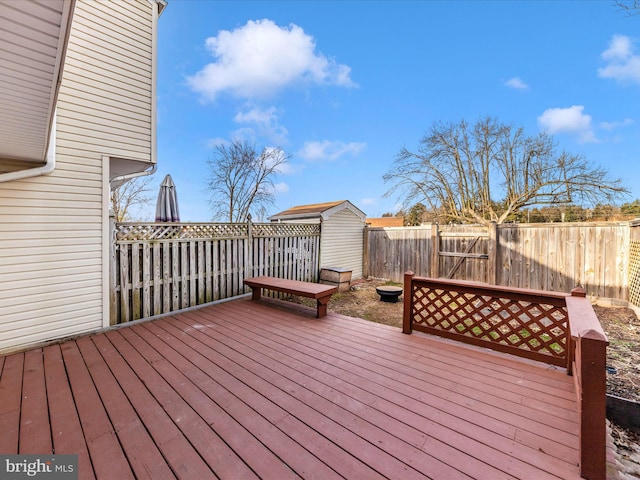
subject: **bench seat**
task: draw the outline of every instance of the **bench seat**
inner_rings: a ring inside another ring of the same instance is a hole
[[[317,300],[317,319],[326,316],[327,306],[332,294],[337,292],[338,287],[315,283],[284,279],[266,276],[260,276],[245,279],[244,284],[252,288],[252,300],[259,300],[261,297],[261,290],[264,289],[315,299]]]

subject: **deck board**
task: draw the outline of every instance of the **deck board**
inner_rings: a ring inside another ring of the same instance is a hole
[[[487,448],[486,444],[492,445],[484,453],[494,456],[494,462],[501,459],[504,463],[506,471],[521,478],[530,478],[534,475],[538,478],[545,478],[543,473],[539,472],[539,466],[528,466],[523,462],[514,462],[510,456],[513,451],[513,442],[505,441],[504,437],[494,436],[487,437],[487,432],[483,429],[470,430],[467,422],[457,422],[458,427],[467,435],[462,435],[451,429],[453,423],[450,419],[442,425],[430,420],[426,417],[421,417],[421,421],[425,430],[430,432],[430,448],[434,448],[443,456],[447,451],[451,456],[446,458],[450,464],[465,469],[468,473],[478,475],[482,478],[500,478],[500,473],[492,469],[488,471],[482,466],[477,465],[473,458],[465,457],[461,452],[482,450]],[[538,452],[524,449],[521,453],[525,459],[538,457]],[[564,468],[564,462],[559,462],[549,459],[549,468]],[[360,385],[372,374],[366,371],[362,377],[353,381]],[[343,378],[351,368],[345,366],[345,372],[335,372],[336,377]],[[288,352],[297,345],[293,344],[282,344],[282,349]],[[577,459],[577,451],[573,449],[564,449],[568,454]],[[398,398],[389,401],[387,406],[398,405]],[[337,397],[338,401],[343,398],[347,398],[343,389]],[[396,389],[405,389],[405,384],[396,384]],[[450,451],[450,445],[458,450],[458,455]],[[383,419],[377,419],[373,421],[378,425],[383,423]],[[277,329],[283,335],[287,335],[286,329]],[[485,412],[479,411],[474,415],[482,417]],[[283,365],[291,362],[285,359],[280,359]],[[225,324],[229,328],[234,328],[231,321]],[[316,369],[318,365],[315,361],[311,368]],[[259,338],[259,325],[255,337]],[[404,441],[410,443],[410,438],[403,438]],[[246,339],[240,343],[250,342],[250,338]],[[318,342],[317,336],[310,342]],[[396,427],[395,434],[400,435]],[[246,328],[246,322],[241,327]],[[502,458],[501,451],[497,447],[502,448]],[[369,358],[368,364],[372,364]],[[477,438],[473,439],[474,434]]]
[[[203,344],[189,336],[180,337],[180,332],[166,322],[161,325],[155,323],[148,326],[156,335],[165,336],[167,341],[173,341],[173,347],[191,357],[191,361],[200,368],[201,375],[198,383],[205,385],[210,381],[217,400],[223,408],[245,425],[253,429],[254,416],[260,417],[274,428],[271,439],[278,450],[288,444],[287,438],[299,447],[287,452],[295,455],[294,459],[304,459],[302,473],[311,470],[304,478],[314,478],[310,475],[318,473],[318,478],[324,478],[321,474],[324,469],[317,458],[328,459],[327,466],[349,478],[353,478],[356,473],[365,473],[367,478],[378,478],[373,470],[364,470],[365,466],[354,457],[347,454],[314,430],[298,420],[269,398],[259,395],[246,384],[240,381],[222,367],[226,364],[214,355],[203,355],[206,350]],[[213,359],[224,365],[219,366]],[[181,338],[179,342],[174,342],[176,338]],[[281,443],[284,435],[286,443]],[[236,366],[230,366],[232,372]],[[200,352],[194,355],[193,351]]]
[[[106,335],[96,335],[92,340],[108,365],[130,403],[137,413],[144,427],[148,431],[157,447],[161,451],[167,465],[176,476],[184,478],[211,478],[212,472],[210,468],[195,451],[177,426],[136,375]]]
[[[0,433],[0,452],[5,452],[11,454],[18,453],[21,400],[21,392],[24,361],[24,354],[19,353],[6,358],[0,379],[0,397],[2,400],[0,403]]]
[[[120,479],[133,479],[134,475],[119,442],[97,391],[78,348],[77,342],[65,342],[61,347],[64,362],[82,429],[83,435],[87,445],[95,473],[97,478],[105,478],[110,475]]]
[[[266,395],[277,397],[290,413],[300,416],[303,421],[316,423],[319,412],[327,419],[331,419],[337,425],[348,425],[350,431],[344,432],[342,437],[337,437],[344,441],[344,448],[352,453],[359,452],[361,456],[364,450],[376,461],[377,467],[387,474],[398,469],[404,469],[406,478],[421,478],[414,471],[406,469],[406,465],[413,466],[416,471],[437,471],[440,477],[454,473],[449,466],[434,459],[422,459],[419,448],[427,440],[424,433],[404,427],[404,444],[395,441],[385,427],[385,418],[372,409],[368,411],[360,405],[356,405],[357,400],[334,392],[332,388],[315,382],[313,376],[298,375],[294,368],[285,364],[288,360],[279,358],[276,354],[269,357],[263,355],[247,337],[242,341],[234,339],[232,334],[226,332],[221,338],[225,341],[224,346],[218,345],[218,352],[223,354],[237,365],[244,365],[246,370],[251,370],[268,384],[256,387]],[[340,404],[343,401],[351,403],[351,410]],[[365,410],[356,414],[353,410],[358,408]],[[336,434],[327,430],[326,435]],[[234,353],[242,349],[244,354]],[[365,420],[365,416],[374,417]]]
[[[151,362],[154,368],[164,379],[168,385],[179,386],[176,392],[194,411],[198,416],[218,434],[220,443],[215,444],[208,442],[210,447],[220,455],[226,456],[216,460],[218,476],[232,478],[248,478],[254,474],[245,468],[239,471],[235,468],[243,464],[233,451],[246,451],[248,467],[255,471],[263,468],[261,475],[273,474],[277,479],[299,478],[289,469],[267,448],[231,416],[218,406],[202,389],[206,384],[199,386],[191,380],[191,376],[196,374],[192,368],[192,364],[183,358],[167,344],[163,342],[146,329],[141,327],[134,334],[130,331],[123,331],[131,345]],[[221,465],[228,465],[225,472],[220,472]],[[229,442],[229,446],[223,443],[223,439]]]
[[[4,453],[78,453],[80,478],[166,478],[445,479],[516,479],[578,479],[578,425],[573,380],[561,369],[420,334],[405,336],[398,329],[331,313],[317,320],[312,309],[266,299],[262,302],[232,301],[0,358],[0,450]]]
[[[476,389],[483,390],[482,385],[475,383],[473,388],[466,390],[456,383],[459,378],[451,375],[447,363],[437,360],[437,365],[430,361],[421,369],[419,377],[414,370],[403,364],[397,364],[398,352],[385,355],[375,344],[370,348],[376,348],[375,362],[371,362],[370,349],[360,354],[358,347],[362,342],[350,339],[358,333],[354,330],[331,336],[326,336],[320,332],[307,336],[305,344],[311,346],[303,353],[303,357],[322,359],[325,351],[321,344],[333,349],[331,356],[326,355],[324,361],[336,366],[335,359],[345,360],[341,367],[346,372],[358,367],[361,377],[374,374],[385,381],[385,385],[405,389],[406,385],[412,386],[422,381],[427,382],[424,388],[418,390],[419,396],[423,391],[437,392],[446,403],[457,401],[460,406],[482,409],[478,412],[490,417],[494,415],[498,421],[503,422],[505,413],[511,418],[510,414],[503,409],[495,410],[495,405],[486,402],[470,403],[469,397],[464,395],[465,391],[474,396]],[[557,430],[558,423],[573,435],[577,432],[577,420],[567,421],[564,415],[559,420],[557,416],[548,417],[545,415],[536,419],[536,422],[527,422],[530,427],[536,430],[545,429],[551,434]],[[297,327],[284,328],[276,325],[264,326],[274,335],[291,339],[296,344],[301,344],[302,333],[290,332]],[[513,420],[514,425],[522,426],[522,420],[528,417],[529,410],[515,406],[521,415]],[[447,345],[437,339],[435,344],[439,349]],[[346,345],[343,351],[335,352],[340,343]],[[259,319],[251,322],[256,325],[258,330],[262,328]],[[503,381],[503,389],[507,390],[512,384]],[[549,430],[544,423],[540,423],[541,419],[552,426]],[[396,378],[405,371],[407,376],[400,379]],[[566,378],[566,373],[552,372]],[[575,412],[570,411],[569,415],[575,418]],[[465,361],[458,358],[449,361]],[[505,399],[502,395],[498,395],[501,401]],[[486,395],[480,397],[490,399]],[[248,324],[244,322],[243,329]],[[457,378],[455,383],[451,378]],[[541,383],[539,389],[545,386]]]
[[[20,449],[26,451],[36,451],[46,453],[53,453],[53,446],[50,434],[41,434],[48,431],[49,420],[44,369],[44,354],[42,349],[35,349],[26,352],[24,359],[24,369],[22,391],[22,400],[20,416],[20,424],[19,441]]]
[[[78,454],[78,471],[82,473],[82,477],[88,479],[95,478],[92,462],[84,436],[77,410],[77,405],[71,391],[70,382],[59,344],[44,348],[44,363],[50,421],[50,432],[53,442],[53,451],[57,454]],[[21,450],[17,453],[32,454],[30,453],[45,453],[36,451]],[[46,431],[40,433],[46,435]]]
[[[154,368],[163,368],[167,361],[159,356],[154,355],[139,342],[135,341],[137,336],[133,329],[124,329],[116,332],[111,332],[107,335],[114,345],[133,368],[143,384],[147,386],[150,392],[179,428],[191,445],[208,465],[215,468],[214,472],[218,478],[252,478],[251,471],[246,465],[207,424],[179,393],[182,385],[178,384],[174,385],[169,384]]]
[[[486,440],[484,430],[497,429],[499,434],[490,439],[494,449],[501,442],[508,453],[511,449],[511,442],[504,442],[504,438],[511,439],[518,435],[523,439],[531,438],[515,426],[509,426],[502,422],[486,422],[487,416],[482,412],[469,412],[461,418],[460,409],[444,401],[438,402],[438,397],[432,400],[422,397],[418,402],[397,391],[403,389],[404,385],[398,385],[393,389],[368,380],[365,375],[358,378],[353,367],[336,368],[335,362],[325,358],[327,362],[323,365],[316,363],[295,368],[299,371],[310,369],[319,375],[318,370],[324,372],[324,384],[330,384],[333,378],[338,377],[349,382],[348,387],[341,389],[347,398],[365,398],[368,405],[374,404],[383,412],[395,411],[395,406],[402,406],[412,413],[405,414],[404,410],[399,411],[407,423],[411,423],[413,414],[421,415],[423,421],[429,422],[429,430],[434,438],[443,439],[448,435],[450,428],[459,431],[473,431],[468,427],[475,423],[481,428],[483,439]],[[529,445],[535,449],[544,448],[560,458],[573,457],[577,458],[577,451],[554,442],[541,440],[536,436],[538,440]],[[290,353],[300,345],[283,343],[282,346]],[[306,351],[299,354],[298,358],[303,360],[310,357],[313,352]],[[460,459],[459,463],[468,462],[468,459]],[[470,449],[466,446],[460,447],[463,451]],[[429,417],[436,417],[438,424]],[[553,436],[553,429],[548,434]],[[431,402],[428,406],[423,404]],[[472,467],[474,462],[469,462]]]
[[[98,393],[112,423],[113,428],[137,478],[169,478],[173,475],[170,468],[164,460],[162,454],[145,428],[143,423],[130,403],[115,377],[100,354],[96,346],[89,338],[85,337],[78,340],[77,344],[90,371]]]

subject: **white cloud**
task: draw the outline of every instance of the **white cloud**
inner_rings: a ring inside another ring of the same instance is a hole
[[[293,175],[301,173],[304,167],[300,164],[293,164],[288,161],[286,161],[278,166],[278,173],[285,175]]]
[[[326,140],[321,142],[305,142],[304,146],[298,153],[299,156],[304,159],[309,161],[328,160],[334,160],[344,155],[349,154],[354,156],[360,153],[366,145],[365,143],[354,142],[346,143],[339,141],[332,141]]]
[[[286,143],[288,135],[287,129],[279,124],[279,115],[277,110],[274,106],[263,110],[254,106],[243,112],[237,113],[234,118],[235,123],[253,125],[253,127],[245,127],[234,132],[234,135],[243,138],[254,138],[258,135],[265,138],[272,143],[282,145]]]
[[[374,205],[377,203],[375,198],[364,198],[360,201],[363,206],[367,206]]]
[[[518,77],[514,77],[509,79],[503,84],[508,87],[519,90],[528,90],[529,86]]]
[[[602,122],[600,123],[600,127],[606,130],[610,131],[617,128],[624,127],[634,124],[634,120],[630,118],[625,118],[624,120],[615,122]]]
[[[631,37],[620,35],[614,35],[610,41],[609,48],[600,55],[607,64],[604,68],[598,69],[598,75],[603,78],[611,78],[624,83],[636,83],[640,84],[640,55],[635,53],[633,43]]]
[[[291,24],[287,27],[279,26],[269,19],[250,21],[245,25],[232,31],[221,30],[217,36],[206,39],[206,46],[215,59],[186,80],[192,89],[208,100],[213,100],[223,92],[228,92],[239,98],[262,98],[271,96],[287,86],[298,84],[327,84],[348,87],[356,86],[350,77],[350,67],[340,64],[320,53],[315,52],[316,46],[314,38],[304,32],[301,27]]]
[[[231,132],[230,136],[233,140],[238,141],[246,141],[251,143],[255,143],[257,139],[257,133],[255,129],[251,127],[244,127],[235,130]]]
[[[225,139],[220,137],[217,137],[209,140],[208,139],[207,146],[210,150],[211,149],[221,145],[227,145],[231,142]]]
[[[237,123],[246,123],[267,124],[271,124],[277,121],[276,109],[275,107],[271,107],[265,110],[263,110],[257,107],[254,107],[249,110],[245,112],[239,112],[235,115],[234,120]]]
[[[537,118],[538,124],[540,128],[548,133],[553,135],[561,133],[565,133],[577,136],[578,140],[583,143],[593,142],[597,141],[594,134],[591,123],[592,117],[583,113],[584,107],[575,105],[567,108],[551,108],[544,111],[542,115]]]
[[[276,183],[278,184],[274,184],[274,192],[277,194],[288,193],[290,189],[289,190],[289,185],[285,183]]]
[[[632,43],[630,37],[622,35],[613,35],[611,42],[610,40],[609,48],[602,53],[601,55],[604,60],[611,61],[625,60],[632,55]]]

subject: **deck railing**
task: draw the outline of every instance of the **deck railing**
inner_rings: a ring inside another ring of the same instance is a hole
[[[405,279],[405,302],[410,302],[404,313],[403,332],[410,333],[412,329],[429,333],[564,367],[568,367],[569,333],[565,294],[502,287],[472,282],[424,278],[406,274]]]
[[[606,385],[605,370],[607,338],[583,289],[574,289],[570,295],[548,292],[495,286],[479,283],[418,277],[408,271],[404,278],[404,302],[403,332],[409,334],[414,330],[432,334],[526,358],[567,368],[567,374],[574,375],[577,400],[580,412],[580,461],[581,477],[589,479],[605,479],[606,475]]]

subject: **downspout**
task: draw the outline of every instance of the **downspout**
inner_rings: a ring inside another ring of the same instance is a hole
[[[56,128],[56,116],[54,113],[50,137],[50,144],[47,153],[45,164],[38,167],[0,174],[0,183],[49,174],[53,172],[55,168],[55,150]]]
[[[155,173],[157,168],[157,164],[153,164],[150,170],[145,170],[145,171],[122,175],[120,176],[114,177],[109,180],[110,186],[113,189],[111,186],[114,182],[122,182],[130,180],[134,178],[151,175]]]

